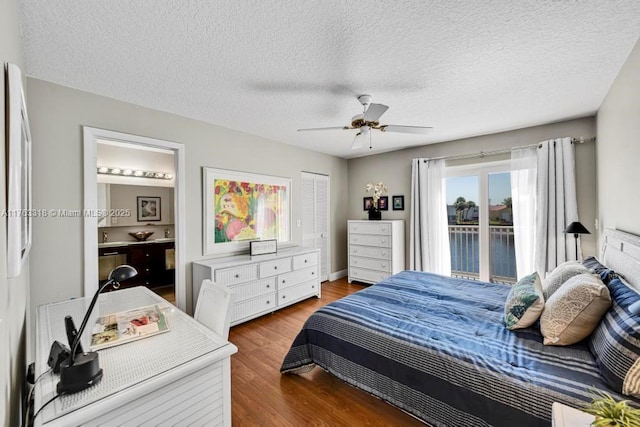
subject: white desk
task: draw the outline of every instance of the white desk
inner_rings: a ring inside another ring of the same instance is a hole
[[[159,304],[167,319],[171,331],[99,351],[99,361],[104,373],[100,383],[78,393],[61,396],[48,405],[35,420],[35,426],[116,425],[203,425],[231,425],[230,356],[238,351],[236,347],[143,286],[101,294],[93,317],[155,304]],[[72,315],[78,329],[89,303],[90,297],[39,306],[36,315],[36,377],[48,369],[47,360],[51,343],[55,340],[67,343],[64,326],[64,315]],[[59,376],[50,372],[42,377],[35,387],[34,406],[36,411],[55,394]],[[94,321],[90,320],[86,329],[91,330]],[[89,349],[83,340],[84,350]]]

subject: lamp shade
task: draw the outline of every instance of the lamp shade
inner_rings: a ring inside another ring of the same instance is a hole
[[[131,266],[127,265],[120,265],[115,268],[109,273],[108,278],[109,280],[113,280],[116,282],[120,282],[128,279],[133,277],[137,275],[137,270]]]
[[[564,231],[565,233],[574,234],[592,234],[579,222],[572,222]]]

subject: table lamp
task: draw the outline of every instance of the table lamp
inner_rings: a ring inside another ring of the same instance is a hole
[[[83,352],[80,343],[81,337],[87,324],[101,291],[109,285],[113,285],[116,290],[120,287],[120,282],[138,275],[136,269],[128,265],[120,265],[112,270],[109,274],[108,279],[105,283],[101,285],[95,294],[83,319],[80,330],[76,332],[73,320],[70,315],[65,317],[65,326],[70,349],[69,357],[60,364],[60,380],[57,386],[57,393],[74,393],[83,390],[100,381],[102,377],[103,372],[99,365],[98,352]]]
[[[564,231],[564,233],[570,233],[574,234],[575,241],[576,255],[576,260],[578,260],[578,238],[580,234],[590,234],[590,232],[579,222],[572,222]]]

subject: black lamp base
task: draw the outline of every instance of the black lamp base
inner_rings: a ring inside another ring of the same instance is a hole
[[[77,354],[72,364],[70,364],[70,359],[65,360],[60,366],[60,380],[57,386],[57,393],[74,393],[85,389],[99,382],[103,375],[103,371],[99,366],[99,358],[97,352],[90,352]]]

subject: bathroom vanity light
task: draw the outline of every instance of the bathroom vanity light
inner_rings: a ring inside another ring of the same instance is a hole
[[[113,175],[119,176],[138,177],[145,178],[164,179],[169,180],[173,179],[173,175],[169,173],[153,171],[149,171],[129,169],[123,169],[114,167],[98,166],[97,171],[98,174]]]

